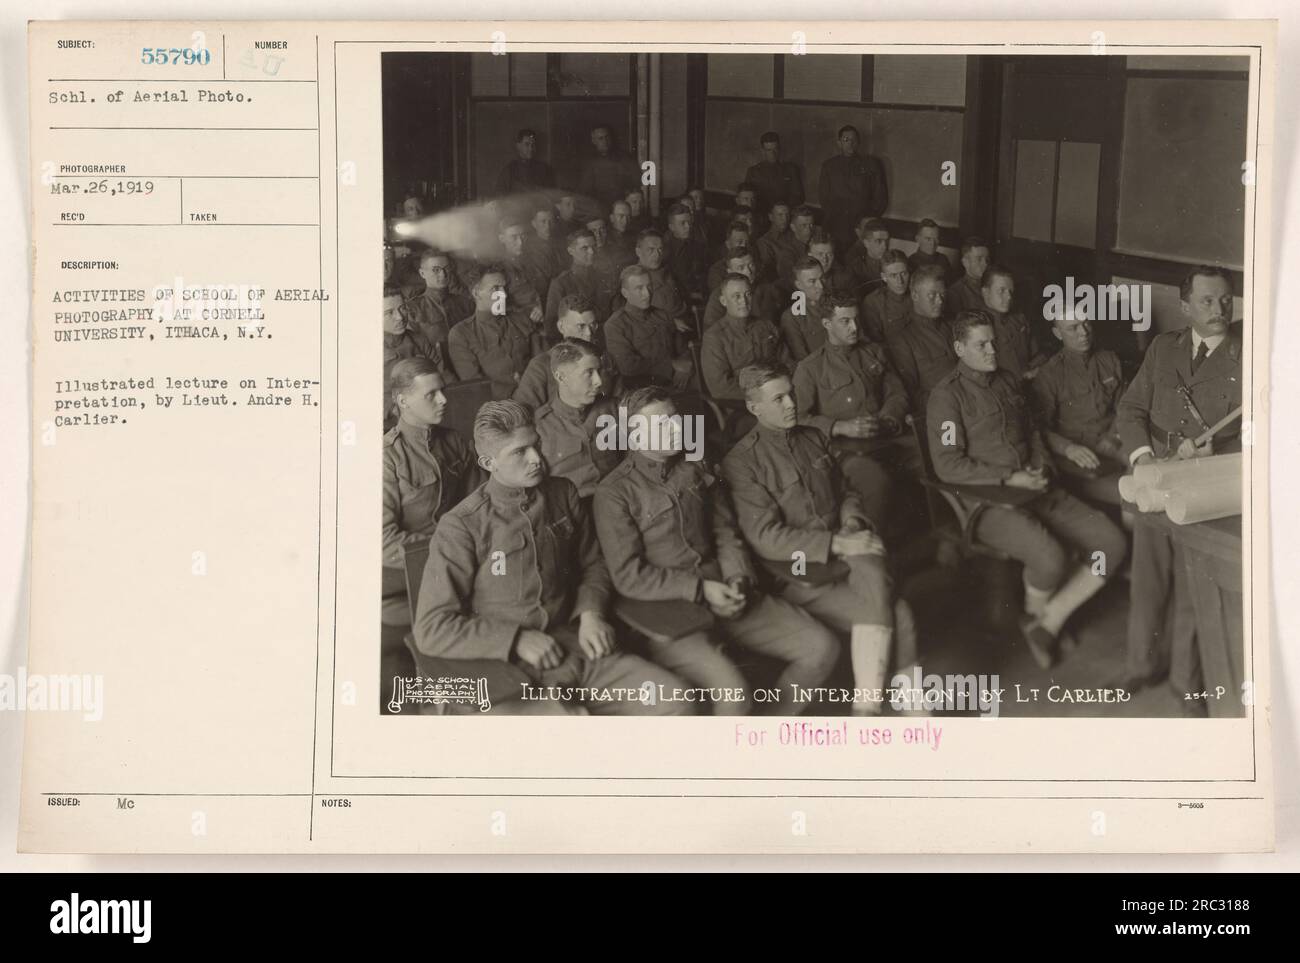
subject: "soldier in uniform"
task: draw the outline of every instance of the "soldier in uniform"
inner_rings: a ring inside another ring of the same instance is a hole
[[[543,279],[548,288],[550,282],[568,266],[568,260],[558,246],[563,241],[555,236],[556,215],[554,209],[547,205],[538,208],[533,214],[530,224],[532,228],[532,234],[525,237],[523,260],[531,275]]]
[[[788,290],[791,284],[790,274],[793,264],[804,256],[804,244],[799,242],[790,228],[791,212],[790,206],[783,202],[777,202],[769,212],[769,230],[758,238],[757,244],[762,252],[762,260],[768,264],[778,286]]]
[[[757,204],[760,210],[770,212],[776,204],[786,205],[788,210],[804,203],[804,190],[801,172],[797,164],[780,160],[780,137],[775,131],[767,131],[760,137],[760,145],[764,160],[749,167],[744,180],[755,186]]]
[[[723,263],[725,273],[712,289],[703,313],[702,326],[706,330],[727,314],[721,296],[721,286],[728,274],[740,274],[750,280],[753,292],[753,315],[775,323],[780,315],[781,301],[774,285],[760,280],[752,249],[741,246],[730,251]]]
[[[597,201],[605,208],[617,200],[626,198],[627,194],[637,186],[639,175],[636,161],[616,148],[613,142],[612,129],[605,125],[599,125],[591,130],[591,142],[594,152],[582,165],[578,188],[579,193]]]
[[[890,249],[881,256],[881,278],[885,283],[862,299],[860,322],[865,335],[874,342],[884,345],[897,334],[910,318],[912,304],[909,290],[910,270],[906,256],[900,250]]]
[[[403,309],[409,324],[418,329],[438,350],[441,357],[446,358],[448,336],[452,326],[473,312],[473,301],[465,295],[453,293],[454,263],[448,254],[431,249],[423,252],[419,259],[419,274],[425,283],[425,292],[405,302]],[[455,377],[447,364],[442,372],[444,377]]]
[[[668,270],[663,264],[665,242],[662,233],[649,228],[638,235],[635,250],[638,265],[646,271],[649,280],[652,306],[664,312],[678,330],[687,333],[693,332],[694,328],[690,305],[685,300]]]
[[[888,206],[888,193],[884,169],[880,160],[868,154],[858,154],[859,133],[851,124],[839,128],[837,139],[840,153],[824,162],[821,169],[818,194],[826,229],[833,237],[839,250],[847,250],[855,240],[855,228],[863,216],[881,217]]]
[[[570,233],[567,249],[571,259],[571,266],[552,281],[547,297],[545,317],[548,330],[553,329],[558,316],[560,302],[567,296],[580,295],[593,305],[598,325],[608,318],[610,311],[609,296],[603,279],[595,267],[596,251],[596,240],[592,231],[582,228]]]
[[[473,453],[457,432],[440,427],[447,405],[442,374],[431,360],[417,355],[394,363],[388,379],[389,395],[398,412],[397,424],[383,437],[383,515],[382,520],[384,621],[394,625],[410,623],[405,581],[406,551],[426,545],[440,517],[481,481]]]
[[[1046,440],[1061,470],[1063,484],[1088,502],[1120,505],[1116,476],[1127,467],[1116,423],[1117,404],[1125,386],[1119,357],[1112,351],[1093,349],[1092,322],[1067,315],[1054,321],[1053,331],[1063,347],[1042,364],[1029,386]],[[1005,367],[1000,356],[999,367]]]
[[[383,328],[384,426],[386,431],[394,422],[392,401],[388,393],[387,384],[393,365],[404,359],[418,356],[428,358],[437,366],[443,365],[442,356],[436,345],[432,344],[420,330],[408,324],[403,308],[404,300],[400,288],[390,284],[384,290],[382,304]]]
[[[926,412],[929,446],[935,472],[942,481],[956,484],[1012,486],[1042,493],[1020,508],[987,505],[975,523],[974,538],[1024,563],[1025,613],[1021,620],[1022,632],[1036,662],[1046,670],[1055,660],[1058,634],[1071,614],[1103,587],[1108,576],[1119,571],[1128,547],[1123,533],[1105,515],[1052,484],[1053,461],[1030,413],[1019,379],[998,365],[994,329],[983,312],[962,312],[954,323],[953,344],[959,363],[933,387]],[[1072,563],[1071,556],[1077,553],[1083,562]]]
[[[864,216],[854,228],[858,239],[843,255],[843,264],[851,281],[852,293],[858,297],[862,297],[867,287],[880,281],[882,268],[882,259],[890,244],[890,231],[884,221],[878,218]]]
[[[562,340],[575,339],[590,343],[600,354],[601,362],[600,373],[602,382],[599,392],[602,397],[615,397],[619,392],[620,382],[616,366],[608,353],[601,350],[594,307],[582,295],[568,295],[559,302],[556,326]],[[534,356],[520,378],[512,398],[535,410],[556,397],[558,390],[553,371],[551,350],[547,349]]]
[[[1126,458],[1132,466],[1157,460],[1184,459],[1241,450],[1240,421],[1232,422],[1198,448],[1194,439],[1241,404],[1242,360],[1242,324],[1232,322],[1234,306],[1230,276],[1217,266],[1199,266],[1189,273],[1180,286],[1181,311],[1190,324],[1181,330],[1162,333],[1152,340],[1140,369],[1120,401],[1116,419]],[[1183,697],[1202,688],[1200,662],[1195,643],[1195,615],[1181,552],[1175,540],[1147,525],[1136,527],[1130,578],[1131,587],[1126,688],[1153,683],[1165,674],[1168,659],[1168,680],[1186,714],[1204,715],[1204,702]]]
[[[919,416],[925,415],[927,396],[936,383],[952,370],[956,360],[950,326],[944,319],[945,283],[940,269],[931,266],[922,268],[912,274],[910,282],[911,310],[907,320],[887,343],[890,357],[908,393],[911,410]]]
[[[629,210],[629,218],[627,230],[634,239],[643,231],[652,228],[651,219],[645,208],[645,198],[639,186],[628,191],[622,199],[627,203]]]
[[[703,299],[708,267],[707,249],[699,238],[693,232],[694,215],[685,205],[677,204],[669,210],[668,220],[669,236],[665,239],[664,262],[679,291],[686,299]]]
[[[500,222],[499,238],[505,258],[500,265],[505,274],[507,291],[511,305],[525,314],[534,325],[542,323],[546,280],[532,263],[524,257],[524,239],[528,230],[522,220],[515,217],[505,217]]]
[[[725,642],[780,660],[784,665],[777,688],[819,686],[833,670],[839,653],[838,641],[824,626],[790,603],[760,592],[752,561],[736,527],[734,510],[726,490],[702,463],[684,458],[679,439],[652,432],[645,446],[632,451],[597,487],[594,503],[595,524],[616,590],[625,597],[649,601],[681,601],[707,605],[716,618],[713,627],[669,642],[651,641],[650,657],[695,685],[740,690],[741,699],[715,703],[714,714],[743,715],[750,709],[745,678],[718,646]],[[649,386],[630,393],[621,402],[628,418],[638,415],[667,424],[679,414],[666,390]],[[775,700],[764,705],[765,711],[786,714],[802,711],[801,702],[788,707]]]
[[[616,287],[619,274],[623,268],[637,261],[635,249],[636,235],[631,229],[631,214],[627,201],[619,200],[612,205],[609,220],[609,230],[605,245],[597,252],[597,268],[609,279],[611,288]]]
[[[726,310],[726,316],[708,329],[704,334],[701,345],[701,363],[703,378],[709,394],[716,399],[744,400],[744,393],[738,381],[738,372],[746,366],[760,364],[789,364],[790,355],[775,325],[769,321],[754,316],[752,312],[752,284],[744,275],[729,275],[721,285],[720,298]]]
[[[811,235],[808,245],[808,256],[823,266],[823,286],[829,295],[850,295],[854,293],[855,287],[854,279],[848,269],[836,264],[835,257],[836,246],[832,236],[826,231],[817,228]]]
[[[788,372],[780,366],[756,365],[741,370],[740,384],[757,425],[736,444],[723,460],[723,472],[733,495],[741,531],[755,554],[769,563],[777,597],[802,608],[819,621],[849,636],[855,688],[865,691],[853,704],[854,714],[878,714],[883,705],[870,694],[883,687],[893,651],[897,671],[904,671],[917,660],[914,626],[900,624],[896,647],[893,588],[885,563],[885,546],[856,493],[846,484],[821,430],[797,424],[797,409]],[[816,583],[799,579],[809,564],[824,564],[841,560],[848,571],[842,578]],[[776,573],[788,565],[790,574]]]
[[[561,341],[549,351],[553,375],[558,389],[555,397],[535,410],[534,424],[539,437],[542,454],[551,475],[569,479],[577,487],[579,496],[585,500],[594,494],[597,483],[617,465],[623,456],[620,450],[599,446],[596,439],[604,417],[614,411],[613,401],[601,397],[602,382],[600,357],[587,341]]]
[[[938,250],[939,240],[939,225],[931,219],[925,218],[920,221],[914,238],[918,248],[908,257],[909,269],[914,274],[923,266],[934,266],[942,269],[945,285],[953,273],[952,263],[947,256]]]
[[[495,194],[497,197],[555,187],[554,173],[549,164],[536,158],[537,136],[532,129],[521,129],[516,136],[515,147],[518,156],[506,164],[499,174],[495,183]]]
[[[664,669],[618,650],[614,630],[606,618],[611,587],[589,512],[571,481],[547,476],[529,409],[508,399],[483,405],[474,422],[474,440],[480,465],[491,477],[443,516],[432,539],[420,593],[413,638],[420,651],[435,658],[496,660],[514,667],[517,700],[503,706],[557,712],[572,700],[581,702],[594,714],[688,715],[693,705],[685,701],[658,700],[659,685],[671,691],[682,683]],[[523,699],[527,683],[560,688],[558,701]]]
[[[605,339],[608,351],[625,383],[630,386],[639,386],[646,383],[670,384],[679,391],[688,385],[693,374],[691,358],[677,349],[678,333],[672,321],[664,311],[652,305],[650,272],[640,264],[623,269],[620,279],[621,293],[626,303],[613,313],[605,327]]]
[[[792,272],[795,284],[795,291],[788,306],[780,316],[780,330],[793,361],[800,361],[823,344],[826,336],[822,321],[827,311],[828,298],[825,291],[824,272],[821,262],[806,256],[795,263]]]
[[[982,292],[983,281],[990,262],[990,251],[987,242],[979,237],[971,236],[964,239],[960,247],[960,259],[964,272],[962,277],[948,287],[946,303],[947,308],[953,316],[963,311],[983,310],[986,305]],[[1005,347],[999,338],[999,351]]]
[[[492,379],[494,398],[509,398],[534,352],[534,330],[532,325],[513,308],[506,290],[505,271],[489,265],[471,288],[475,306],[474,314],[455,325],[449,334],[449,354],[458,379],[464,381],[482,378]]]
[[[711,291],[718,286],[727,273],[726,262],[732,252],[738,248],[753,249],[749,227],[741,220],[732,220],[727,227],[724,241],[718,257],[709,267],[707,274],[707,288]]]
[[[995,335],[997,341],[999,365],[1024,379],[1032,379],[1040,366],[1048,357],[1039,346],[1034,330],[1020,310],[1014,308],[1015,281],[1011,273],[1006,267],[994,266],[986,270],[981,281],[981,303],[971,310],[987,310],[993,318]]]

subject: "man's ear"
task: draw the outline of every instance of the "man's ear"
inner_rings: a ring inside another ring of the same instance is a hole
[[[478,455],[477,460],[479,467],[490,474],[494,473],[495,461],[494,456],[484,455]]]
[[[1059,330],[1053,324],[1052,331],[1054,336],[1059,340],[1063,341],[1063,338]]]
[[[748,399],[745,400],[745,405],[748,412],[756,417],[757,417],[757,412],[756,412],[754,403]]]

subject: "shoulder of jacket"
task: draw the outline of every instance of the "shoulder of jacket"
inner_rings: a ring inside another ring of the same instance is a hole
[[[475,516],[490,504],[490,500],[486,490],[486,481],[478,486],[462,500],[447,511],[443,517],[465,518]]]
[[[382,445],[386,448],[392,447],[400,435],[399,429],[395,426],[383,435]]]

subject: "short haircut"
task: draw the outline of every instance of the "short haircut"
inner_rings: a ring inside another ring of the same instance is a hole
[[[770,143],[780,143],[780,137],[778,133],[774,131],[767,131],[760,136],[760,145],[764,145]]]
[[[746,191],[757,194],[758,190],[757,186],[752,182],[744,181],[739,184],[736,189],[736,193],[738,194]]]
[[[448,260],[448,269],[454,271],[455,265],[454,259],[448,254],[435,248],[432,248],[422,251],[418,259],[418,268],[423,269],[426,264],[434,258],[444,258]]]
[[[400,298],[404,297],[402,289],[399,284],[391,283],[386,283],[384,287],[382,296],[384,300],[395,297]]]
[[[911,275],[909,289],[914,292],[922,283],[933,281],[943,285],[946,280],[946,274],[943,268],[937,265],[923,265],[914,271]]]
[[[636,245],[640,245],[643,240],[650,239],[654,239],[663,240],[663,236],[662,232],[654,228],[647,228],[642,230],[637,234],[636,241]]]
[[[598,131],[603,130],[613,138],[613,130],[611,126],[605,123],[601,123],[593,126],[590,130],[590,134],[594,134]]]
[[[821,262],[805,254],[795,262],[792,268],[792,276],[797,277],[801,271],[809,271],[814,269],[821,270],[823,269]]]
[[[749,278],[741,274],[732,272],[726,274],[719,286],[719,292],[724,291],[729,283],[738,282],[744,283],[747,287],[752,287],[752,283]]]
[[[526,405],[513,400],[487,401],[480,407],[473,422],[473,438],[476,451],[480,456],[496,456],[507,437],[519,429],[533,426],[532,410]]]
[[[500,233],[504,233],[511,228],[518,227],[522,229],[526,227],[525,223],[520,217],[513,215],[509,215],[500,219],[498,229]]]
[[[831,314],[836,309],[844,308],[849,309],[853,309],[855,313],[860,309],[857,300],[851,296],[845,295],[835,295],[830,300]]]
[[[1234,290],[1231,275],[1224,269],[1218,266],[1208,265],[1199,265],[1191,270],[1184,278],[1179,286],[1180,300],[1188,303],[1192,293],[1195,277],[1215,277],[1220,278],[1228,284],[1229,290]]]
[[[621,205],[628,209],[630,215],[630,206],[625,199],[617,199],[611,204],[610,211],[611,217],[615,211],[615,209]]]
[[[898,249],[892,248],[885,251],[880,258],[882,270],[887,266],[896,263],[908,264],[908,257],[904,252]]]
[[[808,245],[810,247],[814,245],[830,245],[834,248],[834,240],[830,233],[823,228],[816,228],[811,234],[809,238]]]
[[[564,365],[573,364],[587,357],[598,357],[597,353],[589,343],[580,339],[570,338],[564,338],[552,347],[549,354],[549,365],[552,372]]]
[[[668,219],[670,220],[674,217],[681,215],[692,215],[692,209],[681,203],[675,203],[668,209]]]
[[[856,127],[852,125],[846,124],[837,130],[837,138],[842,137],[845,133],[850,131],[860,135]]]
[[[739,386],[747,400],[751,394],[773,380],[791,377],[789,370],[783,365],[777,364],[755,364],[741,368],[737,375]]]
[[[578,313],[595,312],[595,308],[591,300],[584,295],[579,293],[567,294],[560,299],[557,311],[557,317],[562,317],[568,313]]]
[[[990,246],[986,240],[978,236],[968,236],[962,242],[960,248],[960,254],[963,258],[969,251],[980,247],[989,248]]]
[[[595,234],[589,227],[581,227],[572,231],[567,235],[566,242],[566,247],[571,246],[576,242],[584,238],[595,240]]]
[[[931,228],[938,229],[939,225],[933,220],[929,218],[923,218],[918,222],[917,229],[918,236],[922,229]]]
[[[742,259],[753,256],[753,251],[746,245],[740,245],[727,252],[724,258],[724,264],[728,264],[733,261]]]
[[[815,219],[816,215],[815,211],[809,206],[805,204],[793,209],[791,213],[791,220],[801,217],[807,217]]]
[[[620,289],[625,286],[628,280],[635,276],[642,276],[649,278],[650,274],[649,270],[639,264],[635,264],[623,268],[619,275]]]
[[[975,328],[982,326],[994,327],[994,319],[989,312],[982,310],[968,310],[959,312],[952,326],[953,342],[965,343],[971,331]]]
[[[980,278],[981,289],[990,287],[998,277],[1004,277],[1014,283],[1014,276],[1010,269],[1002,265],[994,264],[988,267]]]
[[[538,215],[547,214],[554,217],[555,211],[553,207],[549,205],[542,206],[538,206],[533,212],[532,217],[534,220]]]
[[[665,387],[653,385],[647,386],[631,390],[623,395],[619,403],[629,417],[641,411],[650,405],[672,400],[672,395]]]
[[[726,233],[728,236],[734,232],[740,231],[744,233],[748,236],[751,232],[751,227],[742,220],[733,219],[728,224]]]
[[[472,279],[471,291],[477,291],[480,287],[484,279],[489,275],[500,275],[504,280],[507,276],[507,273],[501,265],[493,263],[482,265]]]
[[[877,217],[865,216],[859,222],[859,226],[863,232],[868,234],[881,231],[889,233],[889,228],[885,221]]]
[[[529,137],[533,137],[536,138],[536,131],[529,128],[523,128],[518,131],[515,140],[516,144]]]
[[[416,379],[422,376],[430,374],[441,374],[440,370],[432,360],[424,356],[415,356],[397,361],[390,372],[387,386],[390,400],[396,402],[399,396],[411,388]]]

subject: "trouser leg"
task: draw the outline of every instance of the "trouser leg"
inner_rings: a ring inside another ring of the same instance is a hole
[[[722,651],[707,632],[698,632],[675,640],[664,642],[648,639],[648,650],[653,662],[672,672],[691,685],[695,687],[723,690],[722,696],[711,702],[713,715],[746,715],[750,709],[746,681],[739,669]]]
[[[718,632],[737,645],[784,662],[785,666],[778,679],[778,689],[787,696],[792,696],[796,687],[816,687],[829,677],[837,661],[840,647],[833,633],[811,616],[788,602],[764,595],[738,618],[733,620],[719,620],[716,626]],[[768,702],[761,707],[763,713],[780,714],[786,711],[780,702]],[[791,715],[802,711],[806,703],[792,700]]]
[[[1170,653],[1168,632],[1175,573],[1174,544],[1168,535],[1148,525],[1138,524],[1133,533],[1133,547],[1130,568],[1130,602],[1128,619],[1127,670],[1132,676],[1148,678],[1161,675],[1166,671]]]

